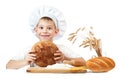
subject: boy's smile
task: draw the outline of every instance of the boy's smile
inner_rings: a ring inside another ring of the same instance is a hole
[[[50,35],[40,35],[40,38],[43,39],[49,39]]]

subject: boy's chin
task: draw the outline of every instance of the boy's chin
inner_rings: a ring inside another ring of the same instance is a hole
[[[51,39],[39,39],[42,41],[51,41]]]

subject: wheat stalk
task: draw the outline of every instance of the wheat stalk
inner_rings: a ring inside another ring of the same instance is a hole
[[[101,44],[101,40],[96,38],[94,35],[95,34],[91,31],[89,31],[88,36],[89,37],[87,37],[83,40],[82,44],[79,45],[79,47],[83,47],[84,48],[89,47],[91,51],[93,48],[96,52],[98,56],[102,56],[102,51]],[[73,33],[70,33],[69,36],[68,40],[71,41],[72,41],[73,45],[74,44],[77,38],[78,36],[79,38],[78,33],[79,32],[83,31],[87,28],[84,27],[82,28],[77,29],[77,31]],[[90,27],[91,30],[93,30],[93,27]]]

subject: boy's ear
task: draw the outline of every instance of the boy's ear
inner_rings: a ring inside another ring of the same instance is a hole
[[[56,29],[55,33],[57,34],[59,31],[59,29]]]
[[[37,32],[37,27],[36,28],[35,26],[34,31]]]

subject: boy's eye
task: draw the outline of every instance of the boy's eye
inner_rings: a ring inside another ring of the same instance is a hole
[[[51,30],[53,28],[49,27],[47,29]]]
[[[39,29],[43,29],[43,27],[39,27]]]

